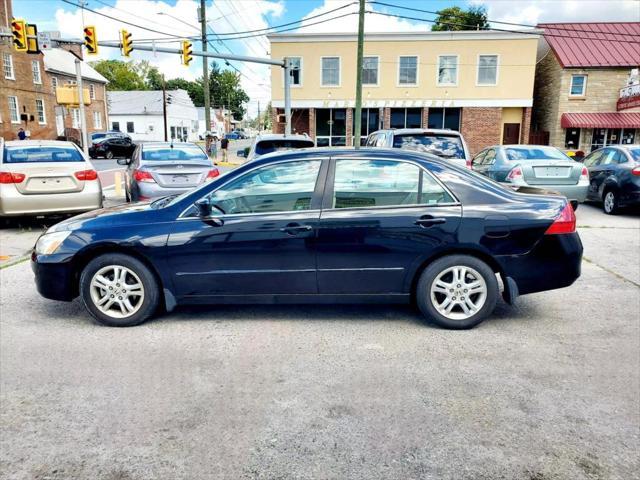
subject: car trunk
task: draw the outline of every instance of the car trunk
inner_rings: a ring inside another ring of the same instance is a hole
[[[24,181],[15,184],[16,188],[20,193],[27,195],[34,194],[42,194],[65,193],[79,192],[83,190],[85,182],[75,177],[73,173],[86,169],[87,164],[80,162],[49,162],[45,163],[11,163],[3,164],[2,169],[14,173],[21,173],[25,175]]]
[[[160,187],[175,188],[194,187],[199,185],[204,182],[209,171],[213,168],[211,165],[202,163],[172,163],[162,162],[164,163],[144,164],[143,168],[150,173]]]
[[[581,173],[582,165],[574,161],[556,160],[550,160],[548,161],[537,161],[521,162],[520,165],[522,169],[525,182],[530,185],[574,185],[578,183]]]

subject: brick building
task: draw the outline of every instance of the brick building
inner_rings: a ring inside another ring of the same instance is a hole
[[[367,33],[364,46],[362,132],[363,137],[381,128],[448,128],[462,132],[472,152],[476,152],[489,145],[505,143],[528,143],[530,127],[538,36],[536,31],[526,32],[463,31],[451,32]],[[296,34],[270,34],[272,58],[289,58],[294,68],[291,75],[292,129],[297,133],[308,133],[319,146],[353,145],[357,37],[352,34]],[[280,134],[284,131],[283,73],[281,67],[272,67],[272,108],[273,131]]]
[[[546,24],[538,25],[545,31],[536,74],[534,96],[534,128],[542,134],[541,138],[548,136],[548,143],[561,149],[589,151],[608,145],[640,143],[640,84],[636,70],[640,64],[640,47],[628,40],[640,38],[640,22],[617,22],[612,23],[592,23]]]

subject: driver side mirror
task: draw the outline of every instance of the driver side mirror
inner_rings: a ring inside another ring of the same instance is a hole
[[[131,160],[132,159],[124,158],[118,158],[117,161],[118,164],[121,165],[125,165],[125,166],[130,164]]]

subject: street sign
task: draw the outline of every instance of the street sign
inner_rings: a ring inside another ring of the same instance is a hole
[[[39,48],[42,50],[50,49],[53,48],[51,38],[51,33],[49,32],[38,32],[37,35]]]

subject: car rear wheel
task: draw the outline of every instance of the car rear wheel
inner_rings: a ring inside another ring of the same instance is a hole
[[[439,326],[452,329],[466,329],[471,328],[482,322],[494,310],[499,292],[496,276],[492,269],[484,262],[474,257],[466,255],[450,255],[436,260],[425,269],[421,275],[417,286],[416,297],[418,307],[425,316]]]
[[[606,214],[612,215],[617,213],[618,209],[618,195],[614,190],[610,190],[605,192],[603,199],[603,209]]]
[[[105,325],[122,327],[138,325],[146,320],[156,311],[160,299],[159,288],[152,272],[142,262],[128,255],[114,253],[101,255],[90,261],[80,275],[80,295],[86,308],[98,322]]]
[[[109,159],[113,159],[114,155],[112,151],[111,152],[110,150],[105,153],[105,158]]]

